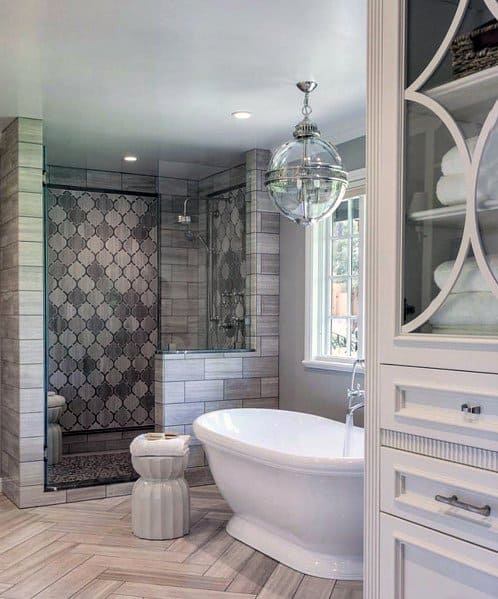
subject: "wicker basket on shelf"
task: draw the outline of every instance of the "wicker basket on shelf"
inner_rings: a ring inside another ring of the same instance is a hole
[[[451,45],[453,74],[456,79],[475,73],[494,66],[498,65],[498,20],[492,20],[471,32],[459,36],[455,38]]]

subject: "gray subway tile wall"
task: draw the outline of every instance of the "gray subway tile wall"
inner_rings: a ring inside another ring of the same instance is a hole
[[[158,355],[156,359],[156,429],[193,435],[192,424],[197,416],[216,410],[247,407],[270,408],[278,408],[278,357],[259,357],[256,352],[228,353],[219,352],[187,354],[183,353]],[[188,468],[187,479],[194,484],[211,481],[206,459],[203,452],[196,451]],[[193,448],[199,444],[194,435],[191,442]],[[189,472],[194,467],[196,472]]]
[[[1,268],[0,310],[2,347],[1,352],[1,392],[2,400],[0,419],[2,441],[1,460],[3,479],[3,492],[20,507],[33,505],[31,498],[42,496],[43,490],[44,407],[43,292],[43,250],[42,155],[42,122],[35,119],[16,118],[2,133],[0,148],[0,245],[2,257]]]
[[[252,150],[246,154],[246,164],[244,168],[231,169],[228,182],[240,181],[245,170],[245,210],[246,216],[245,245],[246,285],[245,292],[246,328],[246,346],[254,351],[241,354],[222,352],[214,354],[164,354],[156,360],[157,398],[163,393],[165,398],[156,412],[156,428],[166,431],[175,419],[185,420],[185,403],[193,403],[200,412],[202,403],[204,413],[217,409],[246,407],[261,408],[278,408],[279,385],[278,366],[279,262],[279,240],[280,226],[279,215],[264,189],[264,174],[270,155],[266,150]],[[199,223],[203,222],[207,207],[201,200],[208,195],[222,191],[219,186],[227,181],[226,177],[214,175],[199,182]],[[196,467],[187,468],[187,480],[199,482],[211,480],[207,461],[201,466],[199,453],[195,455]],[[178,431],[193,435],[192,422],[185,422]],[[186,293],[181,288],[175,288],[176,293]],[[178,385],[173,391],[167,387],[172,384]],[[194,437],[191,442],[195,445],[199,442]],[[161,383],[174,378],[175,382]],[[195,369],[189,367],[193,362]],[[177,380],[183,375],[183,381]]]

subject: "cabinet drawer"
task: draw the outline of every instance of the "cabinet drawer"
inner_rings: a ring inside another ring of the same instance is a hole
[[[381,428],[448,441],[498,452],[498,375],[400,366],[382,365],[380,378],[381,408]],[[466,405],[471,409],[479,409],[480,413],[469,413],[461,410]]]
[[[498,473],[491,472],[471,467],[388,448],[381,448],[381,510],[489,548],[498,551]],[[470,510],[478,507],[479,513]]]
[[[380,598],[387,599],[496,599],[498,595],[498,555],[494,552],[385,514],[381,514],[380,525],[380,552],[382,556],[382,565],[380,571]]]

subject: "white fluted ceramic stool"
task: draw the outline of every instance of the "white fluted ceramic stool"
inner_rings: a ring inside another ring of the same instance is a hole
[[[59,420],[65,405],[65,400],[63,396],[55,394],[54,392],[48,392],[47,397],[47,461],[49,465],[53,465],[59,463],[62,457],[62,432]]]
[[[170,439],[149,440],[144,434],[134,439],[130,446],[133,467],[141,477],[135,482],[132,493],[132,530],[137,537],[154,540],[162,540],[180,537],[188,534],[190,527],[190,492],[184,477],[184,472],[188,462],[190,436],[183,435]]]

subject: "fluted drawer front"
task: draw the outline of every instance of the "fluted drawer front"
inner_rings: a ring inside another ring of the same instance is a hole
[[[472,446],[498,452],[498,375],[400,366],[381,365],[381,428]]]
[[[381,510],[431,528],[498,551],[498,474],[471,467],[388,448],[381,448]]]

